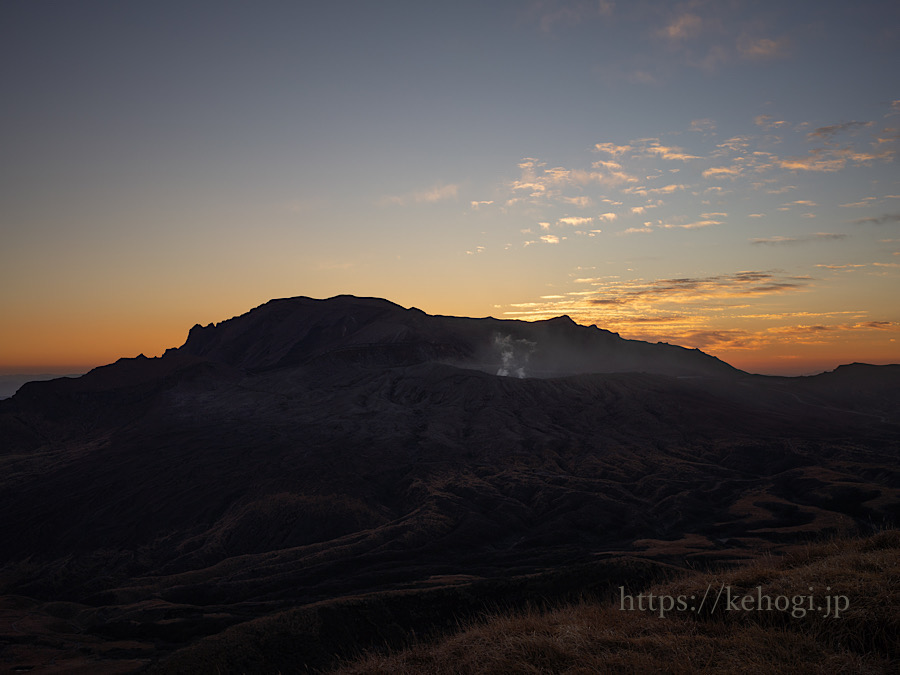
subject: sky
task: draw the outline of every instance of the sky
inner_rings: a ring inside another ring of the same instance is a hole
[[[0,372],[81,372],[123,357],[154,356],[183,343],[191,326],[229,319],[276,297],[376,296],[435,314],[533,320],[562,315],[633,338],[699,348],[749,372],[795,375],[822,372],[850,362],[900,363],[900,2],[884,1],[777,0],[644,1],[576,0],[245,2],[188,0],[133,2],[9,0],[0,5]]]

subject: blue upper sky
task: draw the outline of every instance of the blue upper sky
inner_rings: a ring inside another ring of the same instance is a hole
[[[0,369],[89,366],[142,352],[151,355],[182,342],[191,324],[225,319],[276,296],[376,295],[432,312],[534,319],[562,314],[634,337],[699,347],[739,366],[763,372],[815,372],[850,360],[899,361],[900,175],[896,159],[900,121],[900,4],[895,2],[761,1],[626,2],[569,0],[466,2],[56,2],[13,0],[0,6],[0,122],[0,309],[7,320],[0,338]]]

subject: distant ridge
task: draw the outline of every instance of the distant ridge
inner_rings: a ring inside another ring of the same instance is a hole
[[[0,589],[0,644],[47,672],[91,659],[91,672],[127,672],[150,659],[159,672],[196,672],[215,662],[225,671],[282,672],[330,667],[340,649],[356,650],[361,634],[383,645],[390,629],[397,640],[442,630],[461,616],[475,616],[508,602],[536,603],[644,583],[673,565],[705,566],[779,551],[808,536],[900,522],[900,367],[853,364],[806,378],[750,376],[698,350],[626,339],[564,316],[537,322],[430,315],[380,299],[341,296],[324,300],[301,297],[274,300],[224,322],[191,328],[185,343],[159,357],[124,358],[79,377],[27,383],[0,405]],[[202,668],[176,667],[196,649],[204,655]]]
[[[194,325],[184,345],[176,351],[253,371],[306,363],[323,358],[407,364],[441,360],[500,374],[541,377],[604,372],[639,372],[674,375],[736,376],[744,372],[698,350],[626,339],[595,326],[580,326],[567,316],[536,322],[429,315],[415,308],[407,309],[384,299],[342,295],[324,300],[301,297],[272,300],[240,316],[206,327]]]
[[[25,383],[35,381],[42,381],[66,377],[72,378],[79,377],[82,373],[51,373],[42,372],[38,373],[22,373],[6,374],[0,375],[0,400],[10,397]]]

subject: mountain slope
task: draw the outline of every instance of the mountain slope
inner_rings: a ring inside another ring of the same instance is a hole
[[[241,316],[205,328],[198,325],[192,329],[184,346],[179,351],[253,371],[308,363],[320,359],[343,360],[365,360],[382,363],[407,364],[439,360],[496,372],[505,366],[515,376],[520,368],[529,376],[547,376],[591,372],[648,372],[664,374],[736,375],[741,372],[701,352],[674,346],[621,339],[618,335],[592,327],[579,326],[566,317],[536,322],[432,316],[415,309],[406,310],[383,299],[340,296],[324,301],[301,297],[271,301]]]
[[[28,384],[0,407],[0,593],[27,616],[61,616],[80,631],[70,646],[94,635],[93,659],[102,664],[108,640],[132,640],[131,654],[152,653],[154,659],[233,624],[293,608],[374,592],[417,593],[440,587],[475,612],[471,583],[487,601],[545,592],[533,575],[562,575],[572,593],[587,577],[566,572],[628,555],[679,565],[744,559],[818,532],[864,527],[867,522],[896,522],[900,513],[898,368],[854,366],[812,378],[769,378],[746,375],[698,351],[631,341],[563,319],[532,323],[428,316],[381,300],[342,297],[322,302],[305,298],[275,301],[216,326],[192,329],[186,344],[158,358],[123,359],[78,378]],[[0,640],[24,649],[31,638],[11,629]],[[649,372],[597,372],[631,365]],[[521,368],[546,377],[510,378]]]

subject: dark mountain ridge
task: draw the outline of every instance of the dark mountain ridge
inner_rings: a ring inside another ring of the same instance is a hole
[[[184,345],[157,358],[122,359],[78,378],[29,383],[0,405],[0,600],[23,609],[9,625],[46,618],[59,654],[79,654],[88,638],[94,667],[108,662],[107,642],[129,640],[115,659],[161,658],[237,623],[357,596],[414,608],[416,594],[444,589],[438,613],[404,615],[409,626],[427,626],[492,602],[525,600],[563,587],[577,594],[589,580],[618,579],[626,557],[644,559],[643,579],[660,563],[701,565],[751,557],[811,535],[897,521],[900,514],[900,367],[853,364],[809,379],[750,376],[696,350],[634,341],[563,318],[534,322],[432,316],[379,299],[341,296],[327,300],[278,299],[220,324],[192,328]],[[0,634],[0,643],[25,655],[40,639],[12,628]],[[311,663],[298,645],[292,664]]]
[[[505,352],[515,373],[521,367],[528,376],[552,376],[591,372],[651,372],[663,374],[733,375],[741,372],[702,352],[665,344],[651,345],[642,341],[627,340],[595,326],[581,327],[566,316],[534,322],[488,318],[477,319],[429,315],[415,308],[406,309],[383,299],[340,296],[324,300],[301,297],[270,301],[243,315],[211,326],[192,328],[185,344],[178,351],[253,371],[302,364],[325,358],[406,364],[438,360],[495,372],[502,367]]]

